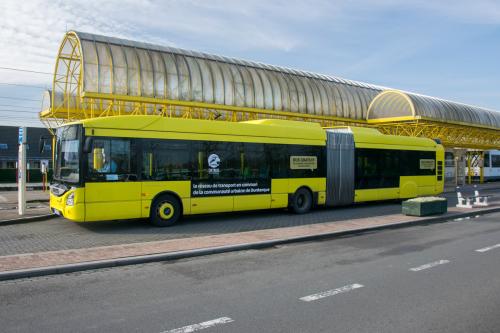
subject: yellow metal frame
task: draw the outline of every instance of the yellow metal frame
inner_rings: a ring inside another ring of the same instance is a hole
[[[369,119],[367,123],[375,127],[385,134],[399,135],[421,137],[425,137],[433,139],[439,139],[445,147],[467,148],[476,149],[498,149],[500,146],[500,131],[497,129],[493,129],[486,127],[469,125],[458,123],[438,121],[427,119],[422,117],[407,118],[403,119],[388,119],[374,121]]]
[[[316,122],[325,127],[349,125],[374,127],[387,134],[440,139],[445,147],[455,147],[479,149],[500,149],[500,129],[485,126],[456,122],[442,121],[416,116],[414,105],[404,93],[400,92],[402,96],[408,100],[412,112],[411,116],[367,120],[363,119],[353,119],[312,114],[233,106],[208,103],[106,93],[84,92],[82,73],[84,64],[81,43],[76,33],[68,32],[61,44],[56,62],[51,103],[52,107],[40,113],[40,118],[49,129],[59,126],[66,122],[85,119],[121,115],[161,115],[167,117],[232,121],[238,121],[268,118]],[[56,106],[56,99],[62,97],[63,102]],[[378,96],[395,91],[391,90],[382,93]],[[369,106],[367,118],[371,108]],[[111,86],[114,79],[112,75]],[[141,84],[139,79],[139,90]]]
[[[407,101],[407,102],[410,107],[410,108],[412,115],[408,117],[415,117],[416,115],[415,107],[412,101],[409,96],[401,91],[390,89],[392,90],[387,90],[380,93],[370,102],[367,112],[367,119],[369,119],[369,115],[371,110],[372,110],[372,107],[376,101],[385,95],[390,94],[396,94],[400,96]],[[404,118],[406,117],[402,117],[400,118]]]
[[[383,133],[388,134],[411,136],[421,136],[433,139],[440,139],[444,146],[458,148],[487,149],[498,149],[500,146],[500,130],[497,128],[483,125],[437,119],[419,116],[416,113],[415,106],[412,100],[406,93],[396,90],[388,90],[381,93],[374,98],[370,104],[367,113],[367,123],[377,128]],[[407,116],[370,119],[370,114],[374,106],[379,99],[388,94],[395,94],[405,99],[409,106],[412,114]]]
[[[53,82],[53,87],[51,97],[51,106],[48,110],[44,110],[38,115],[43,123],[50,129],[54,128],[61,125],[65,122],[79,119],[80,112],[72,107],[71,102],[71,98],[78,102],[82,88],[83,58],[81,48],[81,44],[76,34],[72,33],[68,33],[61,44],[59,50],[55,66]],[[62,95],[63,101],[60,105],[55,108],[51,107],[56,105],[55,100],[60,93]],[[70,52],[65,52],[65,45],[69,45]]]
[[[466,152],[467,173],[466,176],[468,185],[472,183],[472,178],[474,175],[474,168],[479,168],[479,182],[484,184],[484,151],[476,151],[472,150]]]

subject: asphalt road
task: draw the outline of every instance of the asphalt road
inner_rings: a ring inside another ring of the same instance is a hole
[[[0,325],[2,332],[191,332],[199,330],[206,332],[491,332],[498,332],[500,325],[500,213],[475,218],[399,229],[374,232],[322,241],[289,245],[276,248],[201,257],[173,262],[149,264],[0,283]]]
[[[378,202],[345,207],[326,209],[317,209],[307,214],[301,215],[293,214],[284,210],[274,210],[186,217],[177,225],[167,228],[159,228],[152,226],[145,220],[116,221],[104,222],[78,223],[59,218],[23,224],[0,225],[0,256],[15,254],[45,251],[74,249],[101,246],[183,238],[286,227],[328,222],[340,221],[357,218],[377,217],[401,212],[401,203],[394,201]],[[450,206],[455,205],[457,201],[455,193],[448,193],[443,196],[448,197]],[[495,199],[499,197],[498,189],[482,190],[482,193],[495,195]]]

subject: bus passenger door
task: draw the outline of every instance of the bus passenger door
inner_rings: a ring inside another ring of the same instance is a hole
[[[93,141],[92,150],[88,155],[88,161],[85,188],[85,221],[91,221],[138,218],[141,216],[141,184],[137,179],[136,145],[134,140],[117,138],[99,138],[95,137]]]

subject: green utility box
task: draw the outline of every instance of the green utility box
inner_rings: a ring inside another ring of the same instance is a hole
[[[421,197],[407,200],[402,203],[402,213],[406,215],[417,216],[426,216],[439,214],[443,214],[447,212],[447,199],[439,197]]]

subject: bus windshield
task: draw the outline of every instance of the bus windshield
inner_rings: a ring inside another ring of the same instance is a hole
[[[80,145],[79,126],[65,126],[57,129],[56,136],[55,159],[54,178],[56,180],[72,183],[79,183],[79,155]]]

